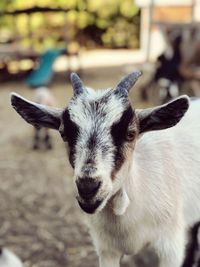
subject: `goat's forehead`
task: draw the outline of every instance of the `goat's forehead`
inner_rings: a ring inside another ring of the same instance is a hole
[[[102,90],[97,90],[97,91],[87,88],[84,93],[77,97],[71,100],[68,109],[70,114],[70,118],[79,126],[93,124],[94,122],[108,126],[112,125],[115,122],[119,120],[123,112],[127,107],[129,103],[128,99],[114,94],[112,89]]]

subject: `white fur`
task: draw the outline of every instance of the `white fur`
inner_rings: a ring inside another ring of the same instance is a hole
[[[55,106],[56,103],[55,98],[49,89],[50,88],[44,87],[40,87],[36,89],[35,88],[35,93],[34,98],[35,102],[41,104],[49,106]]]
[[[116,216],[113,212],[111,206],[118,206],[119,200],[113,198],[101,212],[88,217],[93,238],[100,260],[100,267],[115,267],[119,266],[120,257],[124,254],[135,254],[146,245],[153,247],[160,256],[160,267],[180,267],[183,259],[185,242],[185,236],[187,228],[200,220],[200,140],[199,136],[200,130],[200,101],[194,101],[183,119],[174,127],[165,130],[145,133],[137,142],[133,153],[130,160],[130,168],[122,167],[117,176],[124,180],[123,187],[127,195],[130,202],[125,212],[120,216]]]
[[[1,255],[0,253],[0,267],[23,267],[23,265],[21,261],[14,253],[9,250],[5,248],[2,251]]]

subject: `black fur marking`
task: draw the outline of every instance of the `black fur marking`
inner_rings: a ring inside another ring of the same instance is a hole
[[[95,161],[94,162],[94,158],[89,158],[86,160],[86,164],[89,164],[94,165]]]
[[[97,140],[97,133],[95,132],[93,132],[90,136],[88,140],[87,147],[88,145],[89,150],[93,150],[96,146]]]
[[[60,125],[60,119],[48,112],[41,108],[42,107],[38,104],[35,105],[29,102],[28,102],[21,98],[13,95],[11,99],[12,105],[15,110],[29,123],[33,125],[37,128],[44,127],[55,129],[58,129]]]
[[[112,125],[111,132],[113,138],[114,144],[118,147],[122,145],[126,140],[127,142],[127,133],[129,124],[132,120],[134,116],[134,112],[131,106],[129,106],[123,113],[119,121],[116,123]]]
[[[1,255],[3,251],[1,247],[0,248],[0,255]]]
[[[187,110],[189,106],[188,100],[186,98],[182,98],[173,101],[164,106],[159,107],[151,110],[145,114],[145,109],[144,111],[144,115],[141,116],[140,121],[140,125],[139,129],[140,133],[153,130],[160,130],[172,127],[176,125],[181,119]]]
[[[71,120],[70,115],[68,110],[66,109],[63,113],[63,118],[64,130],[62,134],[61,133],[62,138],[68,142],[69,148],[70,149],[69,158],[70,163],[74,168],[74,161],[75,147],[77,139],[79,132],[79,127]]]
[[[129,124],[132,120],[134,116],[134,112],[131,106],[130,106],[123,112],[122,116],[118,122],[112,125],[111,132],[111,134],[113,138],[113,142],[116,148],[115,157],[115,169],[116,171],[120,169],[124,161],[124,155],[123,150],[124,146],[123,146],[125,142],[130,141],[127,135],[128,133],[128,128]]]
[[[194,263],[195,259],[195,253],[200,249],[199,246],[197,238],[198,230],[200,226],[200,222],[199,222],[193,226],[190,230],[189,235],[190,235],[190,239],[187,245],[186,249],[185,258],[182,267],[192,267]],[[200,261],[198,264],[199,267],[200,263]]]
[[[89,151],[88,156],[86,160],[86,164],[95,164],[96,151],[97,145],[97,134],[94,130],[93,134],[92,132],[87,142],[87,145],[86,145]]]

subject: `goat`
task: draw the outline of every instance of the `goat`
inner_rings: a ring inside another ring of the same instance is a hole
[[[166,104],[156,107],[136,111],[129,101],[128,93],[142,73],[136,72],[128,75],[121,80],[115,88],[96,91],[85,87],[80,78],[75,74],[70,75],[74,94],[68,106],[64,109],[53,108],[31,102],[14,93],[11,96],[11,103],[14,108],[26,121],[32,125],[57,129],[68,146],[69,161],[74,171],[74,178],[77,189],[77,200],[82,210],[91,215],[87,216],[91,235],[98,254],[100,267],[120,267],[120,260],[123,254],[135,254],[148,244],[158,254],[160,267],[180,267],[184,258],[187,230],[200,220],[200,120],[200,108],[199,101],[190,102],[188,96],[181,96]]]
[[[39,149],[42,144],[44,144],[47,149],[51,149],[52,148],[51,137],[50,137],[48,129],[43,127],[35,127],[35,130],[33,142],[33,149]],[[49,89],[46,87],[40,87],[36,89],[35,88],[35,93],[34,98],[35,102],[41,104],[51,106],[55,106],[55,101],[54,97],[51,93]]]
[[[0,248],[0,267],[23,267],[23,265],[21,261],[14,253],[9,250],[5,248]]]

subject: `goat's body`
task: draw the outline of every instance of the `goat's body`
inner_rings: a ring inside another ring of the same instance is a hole
[[[185,237],[186,229],[195,223],[200,220],[200,140],[199,136],[200,130],[200,101],[195,101],[190,108],[180,123],[176,126],[165,130],[152,132],[143,135],[137,143],[129,166],[129,170],[122,168],[118,175],[124,176],[124,188],[130,200],[130,203],[125,213],[121,216],[116,216],[113,212],[112,207],[114,199],[109,202],[102,212],[91,217],[91,230],[99,255],[104,251],[114,251],[124,254],[135,254],[146,245],[152,246],[161,254],[163,252],[167,254],[168,246],[176,245],[175,238],[178,247]],[[181,244],[179,248],[170,248],[172,254],[178,252],[175,250],[183,250]],[[180,251],[180,259],[184,252]]]

